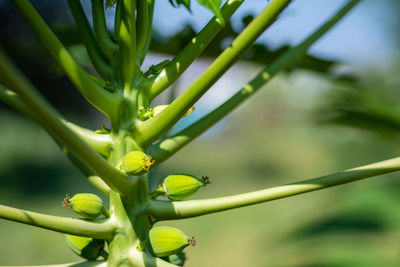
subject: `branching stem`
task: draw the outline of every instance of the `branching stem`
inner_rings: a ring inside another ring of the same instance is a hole
[[[121,7],[119,33],[119,56],[120,72],[123,84],[124,92],[130,93],[133,88],[133,85],[137,68],[137,53],[136,49],[137,45],[136,40],[136,17],[135,13],[136,9],[136,0],[119,0]]]
[[[274,0],[260,13],[232,43],[208,68],[199,78],[165,109],[155,117],[144,122],[138,130],[137,137],[138,141],[145,147],[161,137],[165,134],[204,93],[234,64],[245,51],[257,38],[263,32],[274,22],[276,18],[292,0]]]
[[[149,23],[149,5],[148,0],[137,0],[137,21],[136,25],[137,41],[137,45],[136,50],[139,57],[142,53],[146,43],[149,31],[148,32]]]
[[[191,41],[183,50],[179,52],[163,70],[161,70],[159,74],[149,79],[145,80],[141,87],[144,94],[146,94],[151,101],[153,99],[158,95],[175,82],[180,76],[204,50],[219,32],[224,27],[217,18],[213,17],[208,23]],[[221,9],[221,11],[224,21],[229,21],[230,18],[243,2],[245,0],[228,0]]]
[[[109,194],[110,188],[101,178],[97,176],[80,160],[78,156],[69,149],[65,144],[61,142],[58,138],[51,134],[50,130],[47,130],[62,150],[67,156],[70,160],[81,172],[88,180],[91,183],[100,191],[107,196]],[[45,123],[41,120],[39,116],[35,116],[35,113],[30,110],[18,97],[15,93],[11,91],[6,89],[0,84],[0,99],[15,109],[37,121],[46,129]],[[75,128],[79,126],[74,125]],[[68,123],[65,120],[64,123]]]
[[[311,179],[285,185],[273,187],[266,189],[243,194],[217,198],[176,202],[158,201],[153,201],[150,207],[150,211],[153,217],[157,220],[164,220],[188,218],[222,211],[256,204],[305,193],[351,182],[366,178],[400,170],[400,157],[387,160],[344,171]]]
[[[55,60],[59,63],[66,73],[69,78],[84,97],[95,107],[109,117],[117,117],[118,108],[123,100],[122,95],[115,93],[111,93],[106,90],[93,81],[88,74],[73,58],[33,7],[28,0],[10,0],[22,16],[32,29],[36,36]]]
[[[187,144],[200,135],[216,123],[222,119],[230,112],[236,108],[259,89],[268,82],[281,70],[287,66],[294,63],[304,55],[310,46],[314,43],[329,30],[355,6],[360,0],[351,0],[331,18],[315,31],[311,35],[298,45],[292,48],[270,65],[266,67],[251,81],[247,84],[233,96],[217,108],[199,120],[173,136],[165,139],[152,147],[150,153],[155,160],[156,164],[159,164],[171,156]]]
[[[0,49],[0,62],[3,62],[0,66],[0,78],[6,86],[15,92],[29,109],[36,111],[37,116],[42,118],[46,128],[55,136],[68,146],[76,154],[99,176],[114,190],[118,192],[125,193],[130,189],[135,180],[130,180],[127,175],[108,163],[104,158],[90,147],[86,142],[81,139],[62,123],[57,113],[50,104],[40,96],[29,82],[9,60]]]
[[[79,30],[89,56],[93,65],[100,75],[106,80],[110,80],[111,68],[108,61],[106,61],[105,56],[100,49],[99,44],[96,39],[94,35],[91,27],[80,2],[80,0],[68,0],[69,6]]]
[[[102,239],[111,239],[113,236],[116,229],[116,224],[111,220],[86,221],[86,220],[71,218],[48,215],[24,210],[0,205],[0,218],[22,223],[55,231],[68,234],[97,238]]]
[[[111,149],[111,144],[112,142],[109,134],[97,134],[90,130],[79,126],[64,119],[60,119],[64,124],[67,127],[71,130],[86,142],[94,149],[101,154],[105,156],[108,156]],[[46,124],[41,117],[36,114],[35,111],[26,106],[17,95],[0,84],[0,99],[9,105],[13,108],[26,115],[41,124],[42,127],[46,129]]]
[[[111,38],[107,28],[104,10],[104,5],[103,0],[91,0],[93,19],[93,25],[95,34],[98,41],[99,46],[104,55],[111,61],[113,61],[114,56],[118,48],[118,46]]]

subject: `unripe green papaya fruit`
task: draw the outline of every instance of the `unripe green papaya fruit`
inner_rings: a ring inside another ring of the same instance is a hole
[[[83,237],[71,235],[65,235],[66,237],[66,241],[69,247],[78,255],[86,259],[91,260],[96,260],[100,255],[103,250],[105,241],[100,239],[95,239],[87,237]]]
[[[209,183],[208,177],[205,177],[201,180],[193,176],[180,174],[182,175],[170,175],[165,178],[162,185],[162,189],[165,193],[168,198],[175,201],[183,200],[195,194],[199,189],[199,188],[204,186]]]
[[[149,235],[147,240],[147,244],[150,252],[155,256],[162,257],[167,256],[178,253],[182,250],[189,245],[195,246],[196,242],[194,238],[189,238],[180,230],[176,228],[167,226],[160,226],[152,228],[149,232]]]
[[[78,193],[80,194],[75,194],[71,199],[68,194],[67,194],[63,202],[63,207],[71,206],[72,210],[77,214],[84,218],[91,219],[95,219],[104,213],[104,209],[103,200],[98,196],[94,194],[88,193]]]
[[[123,160],[121,164],[121,169],[125,171],[126,173],[130,175],[134,175],[138,176],[143,174],[149,171],[151,167],[155,162],[152,160],[151,156],[146,155],[144,152],[140,151],[132,151],[125,155]]]

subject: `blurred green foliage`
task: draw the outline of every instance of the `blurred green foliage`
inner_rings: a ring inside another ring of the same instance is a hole
[[[198,245],[187,250],[188,266],[397,266],[400,262],[400,215],[397,210],[400,202],[398,174],[394,173],[343,186],[246,208],[175,222],[164,222],[159,225],[173,225],[196,237]],[[211,178],[212,184],[201,190],[196,198],[213,197],[249,191],[311,177],[395,156],[397,151],[390,140],[355,129],[317,125],[311,115],[317,104],[309,105],[309,95],[301,93],[301,85],[295,86],[297,80],[306,78],[316,85],[312,90],[318,104],[324,97],[316,77],[302,72],[295,75],[278,77],[253,99],[236,111],[225,121],[222,132],[197,140],[166,162],[162,169],[157,169],[152,176],[155,184],[167,175],[175,173],[190,173],[198,176],[207,175]],[[73,216],[70,210],[65,209],[60,205],[65,193],[93,192],[85,180],[64,157],[44,131],[23,117],[15,114],[2,113],[1,121],[8,124],[0,134],[0,146],[7,163],[0,166],[0,203],[17,207],[67,216]],[[0,221],[2,236],[0,244],[1,257],[0,264],[46,264],[79,260],[64,244],[63,235],[5,221]],[[16,251],[25,251],[20,256],[15,257]]]
[[[200,138],[185,148],[152,173],[152,182],[155,187],[167,175],[177,173],[189,173],[200,177],[207,174],[213,183],[200,191],[196,198],[214,197],[250,191],[325,174],[392,157],[398,156],[398,132],[400,128],[398,65],[379,74],[374,70],[360,75],[360,80],[325,81],[325,74],[316,75],[315,71],[327,74],[336,62],[307,56],[293,73],[279,76],[253,98],[228,117],[221,125],[222,131]],[[399,174],[395,173],[339,187],[259,205],[177,222],[163,222],[162,225],[173,225],[196,237],[198,246],[187,249],[187,265],[192,267],[209,266],[293,266],[300,267],[339,266],[400,266],[400,251]],[[95,192],[84,178],[68,161],[49,136],[39,126],[1,105],[0,118],[1,127],[0,136],[0,203],[30,210],[65,216],[73,216],[71,211],[60,206],[65,193]],[[2,43],[47,98],[71,120],[96,128],[101,120],[86,104],[38,47],[32,38],[22,42],[18,36],[29,37],[26,29],[12,36],[12,16],[6,4],[1,10],[2,35],[11,37]],[[0,220],[0,265],[52,264],[79,260],[65,244],[64,235],[11,222]],[[80,48],[75,29],[68,27],[68,18],[62,17],[55,7],[57,1],[44,1],[41,13],[58,20],[58,33],[68,41],[81,63],[85,61],[85,55]],[[153,50],[170,53],[180,49],[195,33],[187,27],[182,33],[168,37],[155,36]],[[288,47],[271,50],[265,45],[255,45],[244,57],[260,63],[276,58]],[[237,34],[229,25],[203,55],[213,57],[221,51],[225,42]],[[357,127],[349,128],[314,123],[318,121],[333,122]],[[245,25],[252,18],[248,17],[243,20]],[[303,70],[314,70],[313,74]]]

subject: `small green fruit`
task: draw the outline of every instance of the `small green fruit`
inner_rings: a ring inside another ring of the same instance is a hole
[[[69,247],[78,255],[86,259],[91,260],[96,260],[100,255],[103,250],[104,246],[104,240],[90,238],[71,235],[65,235],[66,237],[66,241]]]
[[[149,235],[147,240],[147,244],[151,253],[155,256],[162,257],[167,256],[178,253],[182,250],[189,245],[195,246],[196,242],[194,238],[188,238],[182,231],[178,229],[173,227],[163,226],[158,226],[160,227],[155,227],[150,230]]]
[[[70,198],[68,193],[64,199],[63,204],[64,207],[71,206],[72,210],[77,214],[84,218],[91,219],[95,219],[99,217],[104,211],[103,200],[95,194],[87,193],[79,193]]]
[[[122,170],[124,170],[127,174],[139,176],[149,171],[151,167],[155,162],[152,158],[141,151],[132,151],[125,155],[121,165]]]
[[[194,176],[188,175],[170,175],[165,178],[161,188],[157,189],[159,190],[162,189],[168,198],[175,201],[183,200],[193,195],[202,187],[209,183],[210,183],[208,177],[205,177],[201,180]]]

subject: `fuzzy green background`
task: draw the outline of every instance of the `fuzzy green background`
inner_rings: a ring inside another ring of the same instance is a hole
[[[327,79],[325,75],[302,71],[280,75],[217,126],[219,130],[214,130],[193,142],[152,172],[152,184],[156,185],[168,174],[187,173],[199,176],[208,175],[212,183],[201,190],[194,198],[216,197],[246,192],[318,176],[398,156],[399,149],[400,115],[384,122],[385,114],[378,116],[379,125],[373,119],[375,114],[344,123],[355,127],[345,127],[321,122],[325,116],[336,115],[334,101],[340,93],[341,84]],[[392,173],[341,186],[244,208],[175,222],[163,222],[158,224],[180,227],[187,235],[196,236],[197,246],[186,248],[188,267],[218,266],[241,267],[245,266],[260,267],[292,266],[297,267],[400,266],[400,173]],[[2,105],[0,109],[0,203],[29,210],[64,216],[74,216],[71,210],[63,208],[61,203],[66,193],[96,192],[85,179],[68,161],[45,131],[27,118]],[[64,235],[0,219],[0,265],[32,265],[61,263],[81,260],[65,245]],[[12,53],[21,66],[25,57],[26,63],[22,67],[40,88],[45,88],[43,93],[69,119],[96,130],[101,119],[94,111],[88,110],[78,94],[73,92],[66,97],[57,95],[51,90],[74,90],[40,51],[19,39],[17,34],[12,41],[3,37],[2,45]],[[373,67],[355,70],[366,91],[373,93],[378,102],[390,100],[400,104],[399,92],[400,84],[398,58],[379,70]],[[243,71],[249,75],[260,66],[242,65]],[[393,112],[393,105],[385,102],[382,110]],[[19,43],[18,50],[10,49],[14,43]],[[49,77],[46,83],[39,80],[44,75]],[[361,103],[355,110],[366,108]],[[242,85],[246,80],[237,80]]]

